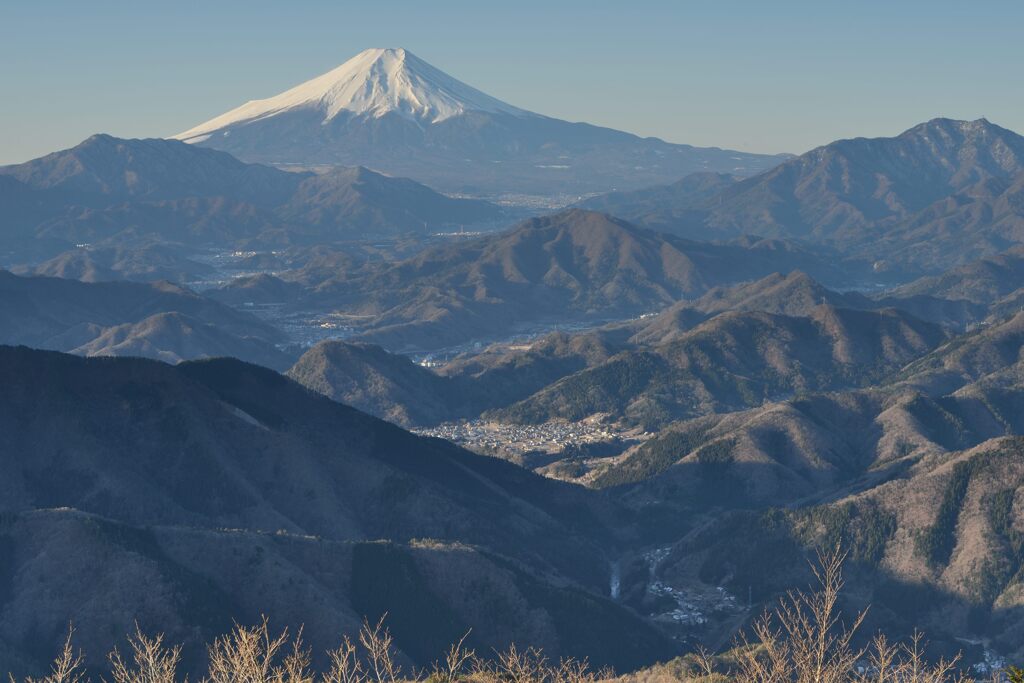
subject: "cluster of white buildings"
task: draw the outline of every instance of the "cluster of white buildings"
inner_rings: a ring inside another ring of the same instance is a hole
[[[473,450],[489,452],[500,451],[523,453],[532,451],[559,452],[569,445],[611,441],[623,437],[612,426],[588,422],[555,421],[534,425],[523,425],[473,420],[447,423],[434,427],[416,430],[418,434],[446,439]]]

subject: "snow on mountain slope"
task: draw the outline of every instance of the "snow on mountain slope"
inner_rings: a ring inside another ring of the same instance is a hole
[[[254,121],[289,110],[307,108],[322,112],[324,123],[344,112],[378,118],[389,113],[396,113],[413,120],[434,123],[471,111],[509,114],[522,117],[539,116],[498,100],[449,76],[402,48],[377,48],[365,50],[335,69],[271,98],[252,101],[174,137],[189,142],[198,142],[211,132],[239,123]]]
[[[677,144],[580,122],[569,122],[520,109],[496,99],[440,71],[404,49],[374,49],[363,52],[328,73],[268,99],[253,101],[175,136],[186,142],[227,152],[244,161],[286,167],[363,166],[388,175],[412,178],[442,192],[486,196],[537,196],[561,204],[565,197],[669,183],[698,170],[748,176],[776,165],[786,158]]]

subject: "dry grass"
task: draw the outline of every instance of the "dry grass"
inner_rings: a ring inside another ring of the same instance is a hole
[[[257,627],[238,626],[208,647],[208,669],[200,683],[402,683],[416,681],[427,683],[483,682],[494,683],[597,683],[598,674],[590,670],[586,663],[570,659],[552,663],[537,649],[520,650],[514,647],[489,659],[482,659],[464,646],[465,639],[451,646],[444,658],[429,669],[404,673],[400,667],[392,636],[384,626],[384,620],[364,624],[355,641],[346,636],[337,648],[327,653],[327,669],[317,672],[312,669],[312,652],[304,644],[301,631],[292,638],[286,630],[275,635],[265,618]],[[108,655],[111,680],[101,679],[104,683],[188,683],[179,672],[181,648],[165,644],[162,634],[151,638],[138,631],[128,639],[130,651],[124,655],[116,649]],[[73,632],[71,628],[49,675],[40,679],[26,678],[23,683],[88,683],[82,653],[75,650],[72,640]],[[20,683],[11,675],[9,683]]]
[[[849,625],[842,621],[837,603],[844,584],[841,571],[844,555],[837,551],[820,556],[815,572],[820,587],[814,592],[792,591],[755,623],[749,637],[742,638],[727,656],[715,657],[705,651],[617,679],[621,683],[885,683],[972,683],[958,672],[957,661],[926,662],[922,637],[916,634],[908,643],[892,644],[879,634],[868,648],[858,649],[851,644],[864,619],[863,612]],[[304,645],[301,630],[292,638],[286,630],[275,635],[265,618],[257,627],[238,626],[208,647],[209,666],[200,683],[595,683],[612,679],[611,672],[592,672],[585,661],[567,660],[552,663],[537,649],[520,650],[514,647],[485,659],[466,647],[464,637],[429,669],[403,672],[399,665],[396,648],[383,620],[364,624],[355,641],[345,636],[338,647],[327,653],[325,671],[312,670],[312,652]],[[162,636],[149,637],[139,631],[129,638],[129,652],[123,655],[115,649],[109,656],[112,683],[188,683],[179,673],[180,647],[166,645]],[[82,654],[74,649],[71,628],[48,676],[40,679],[26,679],[23,683],[87,683]],[[1024,683],[1024,672],[1012,669],[994,680]]]

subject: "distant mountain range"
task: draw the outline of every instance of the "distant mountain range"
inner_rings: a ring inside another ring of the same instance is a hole
[[[444,190],[485,194],[527,193],[541,195],[575,194],[642,187],[698,171],[711,171],[750,175],[769,168],[786,158],[675,144],[582,123],[571,123],[529,112],[500,101],[445,74],[408,51],[399,49],[368,49],[333,70],[271,98],[252,101],[175,136],[185,142],[225,150],[245,160],[278,165],[362,165],[394,175],[407,176]]]
[[[500,219],[504,214],[498,207],[482,201],[446,197],[410,180],[380,175],[364,168],[335,169],[325,174],[287,172],[265,166],[243,163],[225,153],[167,140],[124,140],[97,134],[75,147],[19,165],[0,167],[0,192],[4,193],[6,228],[0,236],[0,249],[30,250],[42,244],[52,250],[81,243],[140,237],[184,244],[234,244],[241,240],[281,244],[360,238],[443,229]]]
[[[713,239],[748,233],[800,239],[833,245],[847,255],[875,260],[880,270],[939,269],[996,253],[1024,240],[1024,137],[986,121],[935,119],[891,138],[841,140],[822,146],[754,177],[742,179],[721,175],[698,175],[668,186],[599,197],[583,202],[580,206],[606,211],[646,226],[700,239]]]
[[[475,339],[502,336],[539,323],[582,321],[598,322],[655,311],[684,297],[698,296],[713,287],[759,277],[781,270],[803,269],[824,278],[846,278],[856,267],[837,268],[831,259],[783,241],[756,241],[746,244],[712,244],[695,242],[638,228],[624,221],[594,212],[572,210],[524,222],[508,231],[430,248],[415,256],[394,262],[376,262],[352,269],[303,270],[239,279],[209,295],[228,302],[282,302],[299,309],[325,309],[371,321],[358,337],[394,350],[413,349],[431,350]]]

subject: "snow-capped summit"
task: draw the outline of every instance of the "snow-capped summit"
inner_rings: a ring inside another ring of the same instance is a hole
[[[380,117],[390,113],[396,113],[410,119],[434,123],[471,111],[528,116],[536,115],[498,100],[442,72],[403,48],[374,48],[365,50],[333,70],[271,98],[252,101],[176,136],[184,141],[197,141],[212,132],[231,125],[254,121],[294,109],[307,109],[322,113],[324,123],[330,121],[342,113]]]
[[[390,175],[411,177],[443,191],[467,194],[534,194],[559,197],[672,182],[693,171],[721,171],[736,175],[749,174],[775,165],[781,158],[716,149],[701,149],[581,123],[572,123],[523,110],[488,95],[452,77],[402,48],[365,50],[337,68],[271,98],[254,100],[174,137],[187,142],[226,151],[246,161],[293,166],[365,166]]]

